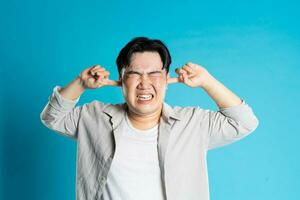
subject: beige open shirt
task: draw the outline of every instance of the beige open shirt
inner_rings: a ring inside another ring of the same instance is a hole
[[[255,130],[258,125],[258,121],[251,108],[243,99],[243,104],[215,111],[208,110],[197,107],[172,107],[165,103],[163,105],[163,110],[159,125],[158,144],[158,155],[164,189],[164,194],[167,200],[209,200],[209,189],[207,169],[207,150],[226,145],[234,142],[246,136]],[[106,104],[96,100],[81,106],[76,106],[79,98],[74,101],[63,98],[58,91],[61,86],[55,86],[47,104],[41,113],[41,120],[45,126],[59,133],[77,140],[76,200],[100,200],[102,195],[108,172],[114,155],[115,147],[115,138],[119,137],[121,130],[120,125],[125,115],[126,104]]]

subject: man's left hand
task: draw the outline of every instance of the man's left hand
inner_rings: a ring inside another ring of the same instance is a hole
[[[189,62],[180,68],[176,68],[175,72],[178,74],[178,77],[174,78],[169,78],[168,81],[169,84],[179,82],[181,82],[191,87],[201,87],[203,88],[204,86],[210,78],[211,76],[205,68],[197,64],[191,63],[193,62]]]

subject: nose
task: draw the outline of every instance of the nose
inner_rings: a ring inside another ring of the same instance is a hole
[[[150,80],[147,74],[142,74],[140,77],[139,83],[138,85],[138,89],[148,89],[150,86],[151,81]]]

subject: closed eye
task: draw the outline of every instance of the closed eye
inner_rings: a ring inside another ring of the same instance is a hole
[[[125,75],[127,76],[125,77],[132,78],[130,77],[134,78],[137,78],[141,76],[141,74],[139,72],[135,71],[128,71]]]
[[[131,75],[130,74],[142,75],[141,74],[135,71],[130,71],[125,74]]]
[[[162,74],[161,71],[151,71],[153,72],[149,72],[148,75],[153,76],[160,76]]]

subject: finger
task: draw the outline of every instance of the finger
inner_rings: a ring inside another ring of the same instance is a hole
[[[189,80],[188,75],[184,74],[186,75],[183,75],[183,82],[188,85],[190,85],[192,83],[190,79]]]
[[[189,63],[186,63],[186,65],[192,67],[190,68],[195,69],[199,66],[198,65],[191,62],[187,62]]]
[[[100,72],[105,71],[105,68],[97,66],[95,68],[91,69],[91,74],[94,75],[98,70]]]
[[[107,83],[109,79],[108,80],[109,74],[109,72],[107,71],[103,71],[105,72],[96,72],[96,76],[98,77],[95,77],[96,79],[97,84],[102,85],[107,85]]]
[[[88,80],[87,80],[90,85],[94,84],[95,83],[95,79],[93,78],[88,78]]]
[[[180,74],[179,79],[180,82],[184,82],[183,74]]]
[[[183,68],[176,68],[175,72],[179,75],[187,73],[187,71],[182,69]]]
[[[186,65],[182,68],[185,70],[190,74],[193,74],[194,73],[194,69],[190,66],[188,65]]]
[[[101,69],[105,70],[105,68],[100,65],[95,65],[94,68],[93,66],[91,70]]]
[[[87,68],[83,70],[80,74],[80,75],[89,74],[91,69],[93,68],[91,67],[89,68]]]
[[[105,81],[104,77],[101,76],[97,77],[97,78],[95,82],[97,86],[98,84],[98,87],[104,85],[104,79]]]
[[[175,77],[173,78],[168,78],[167,83],[169,84],[181,82],[179,81],[179,77]]]
[[[91,72],[95,69],[100,67],[100,65],[96,64],[98,65],[93,65],[92,67],[88,68],[90,71]]]
[[[105,81],[105,85],[112,86],[121,86],[121,84],[122,86],[121,81],[109,80],[111,79],[106,79]]]
[[[101,68],[105,68],[104,67],[98,64],[96,65],[94,65],[91,69]]]
[[[94,73],[98,76],[106,77],[110,75],[111,74],[107,71],[97,71]]]

